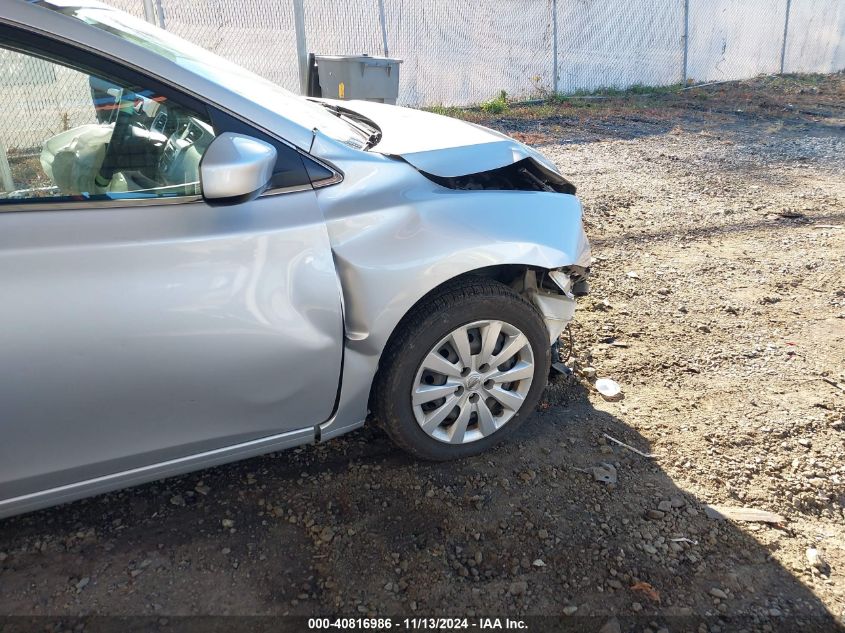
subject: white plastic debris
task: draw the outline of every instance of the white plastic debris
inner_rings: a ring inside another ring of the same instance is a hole
[[[811,547],[812,548],[807,548],[806,553],[807,560],[810,566],[821,572],[826,571],[827,564],[821,553],[818,549]]]
[[[604,398],[608,400],[615,400],[621,397],[621,388],[619,384],[613,380],[608,378],[598,378],[595,383],[595,387]]]
[[[591,471],[594,478],[597,481],[610,484],[615,484],[617,481],[617,473],[616,469],[612,464],[606,463],[602,463],[601,466],[592,467]]]
[[[704,505],[704,509],[705,515],[712,519],[723,520],[729,519],[732,520],[750,522],[760,522],[777,524],[781,524],[785,523],[785,518],[780,515],[767,511],[750,508],[731,507],[727,506]]]
[[[638,449],[615,438],[604,432],[604,437],[621,446],[637,454],[647,458],[656,457],[656,454],[648,453],[643,452]]]

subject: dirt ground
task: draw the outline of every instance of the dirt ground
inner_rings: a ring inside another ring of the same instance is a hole
[[[595,256],[591,295],[581,300],[573,329],[575,377],[555,379],[537,412],[513,441],[475,459],[449,464],[417,463],[395,449],[378,429],[368,428],[326,444],[279,453],[0,522],[0,613],[28,616],[149,615],[236,614],[467,616],[553,614],[583,630],[626,631],[833,630],[845,620],[845,76],[765,79],[699,88],[682,93],[573,100],[511,109],[496,117],[473,111],[461,115],[497,127],[540,147],[579,188]],[[774,523],[721,520],[705,513],[706,504],[763,510],[781,515]],[[592,386],[592,374],[618,381],[625,399],[605,402]],[[606,463],[616,469],[616,484],[596,481],[592,469]],[[650,455],[645,457],[606,438],[606,434]]]

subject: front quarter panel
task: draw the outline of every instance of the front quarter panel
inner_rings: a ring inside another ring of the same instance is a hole
[[[431,290],[459,275],[493,265],[520,264],[550,269],[570,265],[589,266],[590,253],[582,222],[581,204],[576,197],[557,193],[509,191],[455,191],[433,183],[404,161],[374,154],[338,149],[339,156],[324,156],[344,169],[344,183],[318,191],[319,203],[326,218],[335,262],[343,287],[347,348],[341,401],[336,420],[324,428],[323,438],[333,435],[347,424],[363,422],[371,382],[381,353],[395,327],[412,306]]]

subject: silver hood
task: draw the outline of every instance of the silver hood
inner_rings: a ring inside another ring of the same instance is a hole
[[[532,159],[551,172],[559,174],[554,164],[537,151],[501,133],[479,125],[419,110],[366,101],[340,101],[323,99],[327,103],[350,110],[372,120],[382,130],[381,140],[370,151],[401,158],[419,170],[438,177],[450,178],[488,171],[508,166],[528,158]]]

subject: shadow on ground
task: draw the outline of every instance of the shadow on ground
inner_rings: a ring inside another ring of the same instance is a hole
[[[559,621],[531,621],[534,630],[598,630],[615,616],[622,631],[667,630],[834,630],[836,621],[811,591],[776,562],[745,526],[707,518],[698,501],[677,487],[658,465],[659,458],[645,458],[606,439],[604,433],[648,453],[650,445],[617,416],[593,407],[583,385],[570,378],[559,378],[547,391],[540,409],[512,441],[481,457],[447,464],[416,463],[396,450],[379,430],[367,429],[330,443],[267,456],[1,521],[0,614],[24,616],[149,616],[144,620],[119,621],[121,630],[177,630],[191,624],[210,631],[226,622],[161,617],[198,615],[407,616],[557,616]],[[610,463],[619,477],[615,485],[596,481],[591,468]],[[93,619],[88,627],[107,626],[118,621]],[[781,525],[754,529],[786,530]]]

